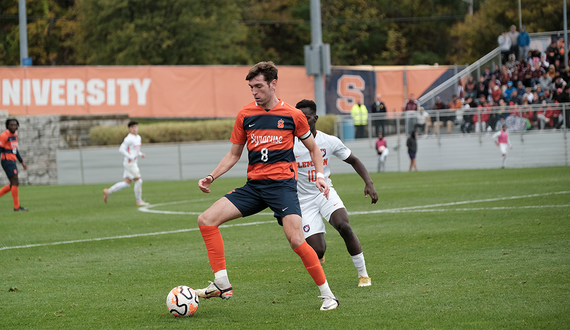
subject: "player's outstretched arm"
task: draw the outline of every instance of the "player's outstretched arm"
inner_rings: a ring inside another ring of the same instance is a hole
[[[201,191],[205,193],[209,193],[210,191],[209,187],[216,178],[218,178],[231,169],[239,160],[243,151],[244,145],[232,144],[230,151],[224,156],[217,166],[209,175],[204,178],[200,180],[198,184]]]
[[[378,201],[378,196],[373,184],[373,182],[370,177],[369,173],[366,168],[364,164],[355,156],[351,153],[349,157],[343,161],[347,162],[346,163],[350,164],[363,180],[365,183],[365,187],[364,192],[366,197],[371,196],[371,203],[374,204]]]
[[[312,160],[317,174],[316,186],[324,195],[328,199],[330,189],[324,177],[323,170],[323,161],[321,152],[319,148],[314,139],[312,133],[308,138],[302,141],[305,146],[309,151]]]

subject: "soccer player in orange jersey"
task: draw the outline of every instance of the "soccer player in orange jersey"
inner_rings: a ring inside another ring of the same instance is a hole
[[[198,295],[203,298],[220,297],[228,300],[233,294],[233,289],[229,281],[225,261],[224,243],[218,227],[225,222],[257,213],[269,206],[276,216],[282,218],[284,232],[292,249],[300,256],[305,267],[321,291],[322,305],[320,310],[332,310],[338,306],[338,300],[331,291],[316,253],[306,242],[303,235],[301,213],[297,192],[297,168],[293,152],[294,138],[298,137],[307,148],[315,164],[316,174],[315,186],[328,198],[329,188],[324,178],[321,152],[315,142],[304,114],[299,110],[279,99],[275,93],[277,85],[278,71],[273,62],[260,62],[251,68],[246,78],[255,101],[244,106],[237,115],[231,138],[232,145],[230,150],[211,173],[199,181],[199,188],[206,193],[210,192],[209,186],[219,177],[232,168],[240,159],[243,149],[247,145],[249,161],[247,173],[247,182],[243,187],[233,190],[217,201],[198,217],[198,224],[207,249],[210,264],[216,278],[207,288],[195,290]]]
[[[19,204],[19,192],[18,188],[19,184],[18,173],[18,169],[16,163],[17,159],[22,165],[24,170],[27,170],[27,166],[20,154],[18,148],[18,137],[17,130],[19,126],[19,123],[17,119],[10,118],[6,120],[6,126],[7,130],[0,134],[0,163],[9,180],[10,184],[5,186],[0,189],[0,197],[10,191],[12,195],[14,206],[14,211],[28,211],[28,209],[23,207]]]

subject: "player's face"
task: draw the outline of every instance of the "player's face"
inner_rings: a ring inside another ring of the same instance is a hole
[[[318,119],[318,117],[315,113],[314,115],[313,111],[308,107],[298,109],[301,110],[303,112],[306,117],[311,130],[312,131],[316,130],[315,129],[315,126]]]
[[[16,122],[14,121],[10,121],[8,124],[8,129],[12,134],[15,133],[18,128],[18,126]]]
[[[138,125],[133,125],[129,127],[129,132],[134,135],[137,135],[138,133]]]
[[[255,77],[249,81],[249,85],[251,90],[252,95],[253,95],[255,100],[258,105],[265,108],[270,102],[273,98],[276,84],[276,80],[274,80],[270,83],[267,83],[264,76],[260,74]]]

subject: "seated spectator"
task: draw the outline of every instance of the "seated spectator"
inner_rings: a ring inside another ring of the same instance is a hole
[[[479,81],[476,86],[477,90],[476,94],[476,98],[478,99],[483,95],[487,98],[489,94],[488,87],[487,83],[484,77],[485,76],[480,76],[479,79]]]
[[[524,67],[521,71],[522,78],[521,81],[522,81],[524,86],[528,86],[533,87],[532,82],[532,73],[533,69],[532,64],[531,62],[526,62]]]
[[[546,52],[546,57],[549,63],[554,64],[555,60],[560,59],[560,54],[559,49],[556,43],[556,40],[551,39],[551,41],[550,46],[547,47]]]
[[[537,110],[536,115],[537,120],[538,124],[540,130],[544,130],[545,126],[550,123],[551,119],[545,116],[546,112],[547,104],[544,100],[543,102],[543,107],[541,107]]]
[[[562,111],[557,109],[553,109],[550,104],[545,101],[547,100],[544,100],[540,109],[548,120],[547,122],[551,128],[555,128],[557,129],[561,128],[563,124],[563,120]]]
[[[487,123],[489,122],[490,116],[490,107],[489,103],[485,102],[481,102],[478,106],[478,112],[474,114],[472,118],[473,124],[475,127],[475,132],[485,132],[487,128]],[[488,126],[490,132],[491,130],[490,125],[489,127]]]
[[[471,97],[467,97],[465,100],[462,110],[462,114],[466,114],[461,116],[460,128],[463,133],[471,133],[473,126],[472,116],[470,112],[471,107],[472,99]],[[457,117],[459,117],[459,114],[457,114]]]
[[[509,114],[508,110],[507,105],[504,99],[500,99],[499,102],[499,106],[497,110],[497,121],[499,122],[507,118]],[[501,126],[497,126],[496,128],[495,126],[495,130],[499,130]],[[499,125],[498,122],[497,125]]]
[[[489,80],[490,81],[492,73],[490,67],[486,66],[485,65],[484,71],[482,75],[488,84]]]
[[[538,81],[543,90],[551,90],[552,88],[553,82],[553,78],[555,75],[555,70],[554,65],[551,65],[548,72],[540,77]]]
[[[520,98],[524,95],[526,91],[526,87],[524,85],[522,81],[519,81],[517,85],[517,93]]]
[[[453,122],[448,115],[445,115],[439,114],[439,121],[437,120],[438,116],[434,117],[434,134],[438,134],[439,132],[439,128],[444,126],[445,124],[447,127],[447,133],[451,133]],[[449,107],[443,102],[439,96],[436,96],[435,103],[433,110],[434,110],[438,112],[441,110],[446,111]]]
[[[520,74],[518,66],[517,68],[516,66],[512,72],[511,79],[512,83],[513,81],[513,86],[517,87],[519,82],[521,82],[520,78]]]
[[[505,64],[505,66],[511,73],[518,65],[518,61],[517,63],[516,57],[514,53],[512,53],[508,55],[508,60]]]
[[[501,72],[499,76],[499,80],[501,85],[506,85],[510,80],[511,82],[511,73],[505,65],[503,65],[502,68]]]
[[[553,97],[561,103],[565,103],[566,102],[561,102],[560,99],[559,99],[565,89],[565,87],[567,84],[562,78],[561,76],[558,76],[553,84],[553,89],[554,93]]]
[[[570,85],[566,85],[563,92],[559,95],[558,100],[559,103],[570,103]],[[570,127],[570,109],[566,109],[565,114],[566,115],[565,119],[566,123],[566,127]]]
[[[520,99],[517,91],[516,89],[512,91],[509,97],[510,98],[505,98],[505,100],[509,106],[518,105],[520,104]]]
[[[548,103],[554,103],[554,99],[551,91],[548,89],[549,90],[544,90],[544,100]]]
[[[493,90],[491,95],[492,97],[493,102],[497,105],[502,96],[502,93],[500,88],[498,85],[494,85]]]
[[[476,97],[477,91],[475,82],[473,76],[470,75],[466,84],[465,89],[465,98],[469,97],[474,98]]]
[[[550,62],[548,61],[546,53],[541,53],[540,57],[539,64],[546,72],[550,66]]]
[[[536,115],[534,111],[526,99],[523,99],[521,107],[521,112],[522,116],[527,122],[527,130],[532,129],[532,128],[536,123]]]
[[[503,96],[508,102],[510,99],[511,94],[516,90],[516,89],[511,81],[508,81],[507,83],[507,87],[504,93],[503,92]]]
[[[531,87],[526,87],[524,94],[522,96],[522,100],[526,100],[528,104],[532,104],[534,100],[535,94],[534,92],[533,92]]]
[[[458,121],[457,116],[458,116],[457,112],[459,109],[459,115],[462,116],[462,111],[463,103],[462,99],[458,98],[457,95],[452,95],[452,99],[448,105],[449,110],[455,113],[455,115],[451,115],[450,118],[454,123],[454,124],[458,124]],[[462,118],[460,118],[461,124],[462,122]]]
[[[429,128],[432,125],[430,116],[428,112],[422,107],[420,107],[418,112],[416,121],[415,128],[418,132],[420,132],[424,131],[424,138],[427,138],[429,132]]]
[[[536,91],[535,91],[538,97],[542,97],[544,96],[544,92],[541,86],[536,86]]]
[[[531,79],[531,87],[535,87],[538,83],[539,85],[540,79],[541,77],[546,74],[546,72],[540,65],[540,63],[536,62],[535,61],[531,74],[532,78]]]

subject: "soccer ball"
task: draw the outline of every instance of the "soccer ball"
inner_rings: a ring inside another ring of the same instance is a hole
[[[199,299],[195,291],[191,288],[187,286],[179,286],[172,289],[168,295],[166,301],[167,307],[170,313],[177,317],[188,317],[193,315],[196,311],[198,307],[199,303]]]

